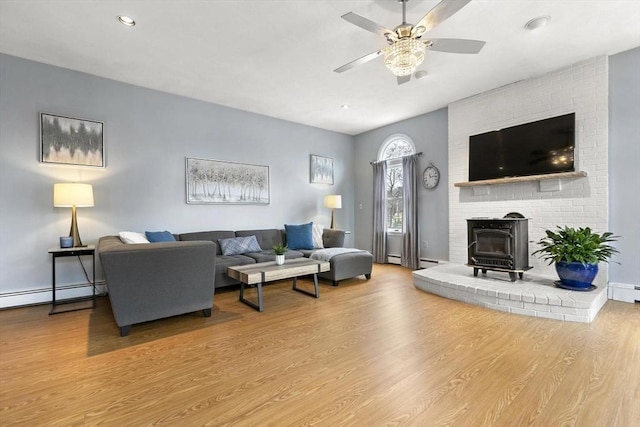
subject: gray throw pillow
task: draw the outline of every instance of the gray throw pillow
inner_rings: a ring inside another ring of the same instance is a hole
[[[223,255],[236,255],[240,254],[257,252],[261,252],[262,250],[257,241],[256,236],[252,235],[251,236],[241,237],[222,239],[218,239],[219,244]]]

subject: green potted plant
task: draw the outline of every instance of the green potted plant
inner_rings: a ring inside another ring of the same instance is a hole
[[[598,262],[607,262],[618,251],[608,243],[616,241],[619,236],[615,236],[610,232],[605,232],[601,234],[595,233],[588,227],[575,228],[558,226],[555,231],[545,230],[546,236],[537,242],[542,247],[533,253],[550,264],[555,263],[556,271],[560,279],[559,287],[575,290],[593,290],[592,281],[598,274]]]
[[[273,250],[276,255],[276,265],[280,265],[284,264],[285,258],[285,254],[288,250],[288,246],[287,245],[277,244],[272,247]]]

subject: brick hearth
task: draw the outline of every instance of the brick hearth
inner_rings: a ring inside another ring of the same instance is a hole
[[[607,300],[606,285],[599,285],[596,290],[589,292],[580,292],[561,289],[553,286],[557,277],[535,275],[526,271],[523,278],[511,283],[508,273],[488,271],[486,275],[479,273],[478,277],[474,277],[472,268],[459,264],[446,264],[444,265],[413,272],[414,286],[421,290],[455,300],[505,312],[530,316],[589,323],[594,319]]]

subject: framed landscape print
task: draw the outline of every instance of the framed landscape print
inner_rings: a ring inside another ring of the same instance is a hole
[[[334,179],[333,158],[320,156],[311,154],[310,159],[310,182],[313,183],[327,184],[334,185]]]
[[[270,204],[269,170],[268,166],[186,157],[186,204]]]
[[[103,131],[103,122],[68,117],[44,113],[40,113],[40,134],[41,162],[48,163],[101,167],[105,167]]]

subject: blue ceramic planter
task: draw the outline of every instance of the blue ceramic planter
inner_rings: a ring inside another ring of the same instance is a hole
[[[558,276],[563,284],[569,287],[576,288],[589,288],[591,284],[598,272],[598,264],[584,264],[580,262],[566,262],[557,262],[555,266]]]

